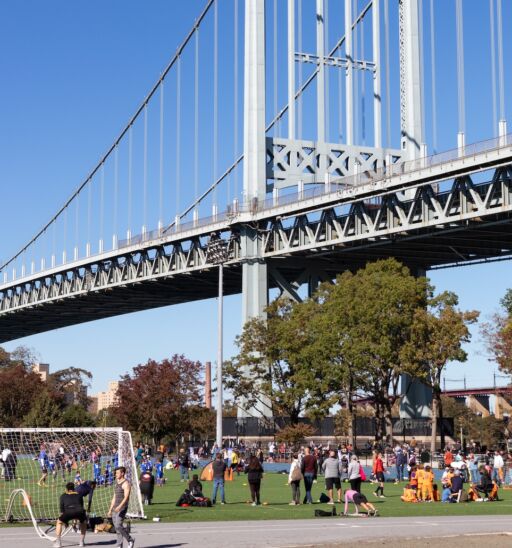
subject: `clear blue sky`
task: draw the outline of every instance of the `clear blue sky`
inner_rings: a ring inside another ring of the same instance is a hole
[[[4,0],[0,5],[0,179],[2,214],[0,218],[0,257],[4,259],[12,254],[42,226],[83,179],[110,145],[158,77],[205,4],[205,0],[172,1],[168,0],[47,0]],[[14,341],[5,345],[8,351],[21,344],[33,347],[53,369],[73,366],[86,368],[94,373],[93,392],[104,389],[109,381],[149,358],[161,359],[174,353],[183,353],[192,359],[215,361],[216,351],[216,301],[204,301],[119,317],[67,328]],[[492,137],[491,92],[487,30],[480,21],[488,11],[487,2],[465,1],[467,116],[468,142]],[[431,279],[439,290],[450,289],[459,294],[462,307],[481,310],[484,317],[497,309],[499,300],[511,283],[511,262],[467,267],[431,273]],[[452,2],[436,0],[439,36],[436,40],[439,97],[446,96],[454,89],[455,31]],[[479,335],[476,330],[468,364],[451,364],[446,377],[459,378],[466,374],[469,386],[486,385],[492,382],[493,367],[479,350]],[[452,95],[450,100],[438,99],[438,146],[440,150],[454,147],[456,142],[456,105]],[[225,356],[232,354],[234,336],[241,330],[241,297],[226,298]],[[510,39],[508,35],[505,47],[506,90],[510,91]],[[390,0],[390,10],[395,14],[397,1]],[[427,125],[427,141],[432,142],[431,128]],[[314,0],[303,0],[308,10]],[[426,85],[431,85],[428,70],[425,75]],[[427,101],[425,108],[428,116],[432,105]],[[508,4],[505,21],[510,20],[510,8]],[[505,109],[511,115],[510,100]]]

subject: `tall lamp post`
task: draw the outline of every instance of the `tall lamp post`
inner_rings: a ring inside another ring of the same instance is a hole
[[[207,261],[219,266],[218,285],[218,342],[217,371],[216,375],[217,381],[216,432],[216,441],[218,448],[222,448],[222,421],[223,399],[222,376],[223,352],[223,270],[224,264],[228,259],[228,243],[220,238],[218,234],[212,233],[208,242],[206,258]]]

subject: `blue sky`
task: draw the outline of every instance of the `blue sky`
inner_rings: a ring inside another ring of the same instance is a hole
[[[4,0],[0,5],[0,184],[3,209],[0,218],[0,258],[6,259],[28,240],[57,210],[104,153],[146,95],[205,5],[205,0],[181,2],[161,0],[47,0]],[[32,346],[53,369],[74,366],[86,368],[94,373],[93,392],[106,388],[107,382],[149,358],[160,359],[175,353],[183,353],[193,360],[216,360],[216,301],[212,300],[132,314],[41,334],[5,344],[8,351],[20,344]],[[466,100],[468,142],[493,137],[488,26],[482,22],[488,15],[488,2],[465,0]],[[438,147],[441,151],[456,146],[455,45],[454,1],[436,0],[436,30],[438,109]],[[493,312],[510,283],[510,262],[438,271],[429,275],[438,290],[450,289],[459,294],[462,308],[481,310],[484,317]],[[470,386],[491,384],[493,368],[481,351],[476,330],[467,365],[450,364],[446,378],[461,378],[465,373]],[[226,298],[225,354],[228,358],[241,325],[240,296]],[[229,57],[232,35],[223,30],[218,40],[222,56]],[[505,44],[505,88],[510,91],[510,43],[510,35]],[[394,147],[399,140],[396,96],[391,103]],[[426,37],[425,86],[430,87],[430,45]],[[221,137],[233,120],[227,115],[218,123]],[[426,138],[432,150],[432,126],[426,125]],[[396,66],[391,69],[392,89],[397,89]],[[220,12],[220,21],[229,27],[228,12]],[[428,96],[425,102],[426,115],[431,116],[432,103]],[[230,155],[222,149],[219,171]],[[303,0],[305,12],[310,11],[314,0]],[[312,35],[305,30],[304,47],[312,42]],[[390,0],[390,13],[396,17],[396,1]],[[226,148],[233,152],[233,137],[229,135]],[[277,8],[282,19],[285,1],[281,0]],[[211,151],[205,151],[208,166],[212,164]],[[428,0],[424,0],[428,34]],[[190,97],[183,97],[183,104],[190,109]],[[396,36],[392,41],[391,51],[396,53]],[[510,16],[511,6],[507,4],[505,21]],[[267,57],[272,57],[272,45],[267,46]],[[335,25],[331,25],[330,38],[334,40]],[[338,8],[330,1],[331,16]],[[211,66],[204,62],[205,73],[211,72]],[[204,117],[211,117],[205,102]],[[330,135],[337,132],[333,121]],[[268,0],[269,10],[273,9],[273,0]],[[274,103],[269,96],[269,111]],[[182,134],[188,136],[186,123]],[[509,102],[505,110],[511,115]],[[227,87],[221,93],[231,94]]]

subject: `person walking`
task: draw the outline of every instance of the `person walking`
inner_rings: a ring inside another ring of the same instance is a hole
[[[260,499],[260,495],[261,479],[262,479],[264,470],[262,465],[259,460],[256,456],[252,455],[249,460],[249,462],[245,468],[245,472],[248,476],[248,481],[250,489],[252,502],[252,506],[258,506],[261,504]]]
[[[292,501],[290,505],[300,505],[300,483],[303,478],[297,452],[292,455],[292,461],[289,472],[288,483],[291,487],[292,491]]]
[[[384,493],[384,484],[385,480],[384,473],[384,465],[381,452],[377,453],[377,454],[373,464],[373,473],[378,483],[378,486],[373,494],[377,497],[379,497],[379,490],[380,492],[380,498],[385,498]]]
[[[361,465],[356,455],[352,455],[348,469],[348,478],[351,486],[351,490],[359,492],[361,491],[361,484],[362,480],[361,471]]]
[[[307,445],[305,448],[305,454],[302,460],[301,469],[304,479],[305,488],[306,494],[306,504],[313,504],[311,492],[314,480],[316,479],[318,471],[318,465],[317,460],[315,456],[311,454],[311,449]]]
[[[333,491],[335,487],[337,491],[337,502],[341,503],[342,492],[340,479],[341,471],[341,466],[340,462],[336,456],[336,452],[330,449],[328,458],[326,458],[322,464],[322,468],[325,478],[325,483],[329,498],[328,504],[334,505]]]
[[[114,493],[107,516],[112,517],[113,524],[117,535],[117,548],[122,548],[124,538],[128,543],[128,548],[134,548],[135,541],[124,526],[123,522],[127,512],[131,489],[129,481],[125,478],[126,470],[125,466],[120,466],[115,469]]]
[[[224,476],[227,466],[223,459],[223,455],[220,451],[215,455],[215,459],[212,464],[213,478],[213,485],[212,504],[215,504],[218,490],[220,490],[221,504],[224,505],[225,503]]]

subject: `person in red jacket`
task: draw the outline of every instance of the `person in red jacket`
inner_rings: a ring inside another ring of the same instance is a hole
[[[375,497],[379,497],[379,490],[380,492],[380,498],[385,498],[384,493],[384,483],[385,479],[384,474],[385,470],[381,453],[377,453],[373,463],[373,473],[377,479],[378,485],[374,493]]]

